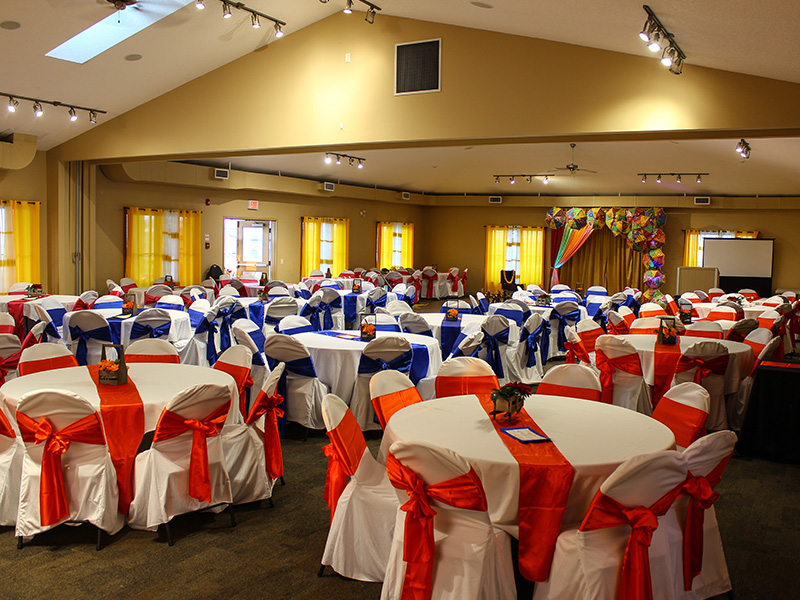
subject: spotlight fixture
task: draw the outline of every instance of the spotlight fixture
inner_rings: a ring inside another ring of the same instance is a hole
[[[321,3],[326,3],[330,0],[320,0]]]
[[[365,21],[370,24],[374,24],[374,20],[376,15],[376,12],[374,8],[369,8],[367,11],[365,18]]]
[[[505,174],[493,175],[496,184],[500,183],[502,179],[508,178],[510,184],[515,184],[517,178],[527,180],[528,183],[532,183],[535,178],[542,178],[542,182],[545,186],[549,184],[549,177],[553,177],[553,174],[545,173],[533,173],[529,174]]]
[[[751,148],[749,144],[745,139],[741,139],[736,148],[736,150],[740,155],[744,159],[749,159],[751,151]]]
[[[279,39],[279,38],[283,37],[284,33],[282,30],[281,26],[278,22],[274,24],[275,34],[275,38]]]
[[[542,182],[544,185],[548,185],[549,183],[549,176],[545,175]]]
[[[513,185],[516,181],[514,176],[512,175],[509,181],[509,183]]]
[[[232,17],[232,14],[230,5],[226,2],[222,2],[223,14],[223,19],[227,19]]]
[[[261,27],[260,21],[258,15],[254,13],[251,13],[251,24],[252,28],[257,29]]]
[[[500,179],[499,176],[495,176],[495,183],[498,184],[500,183]]]
[[[343,9],[343,13],[346,14],[351,14],[352,12],[352,0],[347,0],[345,8]]]
[[[647,19],[643,28],[639,33],[639,37],[646,43],[649,50],[654,53],[662,52],[660,62],[674,74],[681,74],[683,65],[686,57],[674,39],[674,35],[667,30],[652,10],[648,5],[642,5],[647,15]]]
[[[81,110],[90,113],[90,121],[93,114],[96,121],[97,114],[106,114],[106,111],[94,108],[76,105],[77,104],[66,104],[59,101],[53,101],[40,98],[30,97],[2,92],[0,92],[0,97],[4,96],[8,98],[8,111],[14,113],[19,105],[19,101],[23,100],[31,102],[35,117],[40,117],[44,115],[43,105],[45,104],[57,107],[66,107],[71,121],[77,120],[76,110]]]
[[[341,153],[329,152],[325,152],[324,164],[330,164],[334,161],[336,165],[342,165],[343,159],[347,161],[349,165],[354,166],[359,169],[363,169],[366,158],[353,156]]]
[[[89,114],[89,122],[92,124],[96,124],[97,119],[97,115],[94,111],[90,111]]]
[[[232,9],[240,10],[250,14],[252,28],[257,29],[261,29],[261,20],[263,19],[274,22],[275,34],[275,38],[281,38],[284,34],[281,27],[286,26],[285,22],[254,9],[241,2],[230,0],[220,0],[223,8],[223,18],[227,19],[232,17]],[[197,1],[196,8],[202,8],[203,2]]]
[[[197,0],[195,4],[196,8],[196,9],[201,10],[205,8],[204,0]]]
[[[662,183],[662,176],[671,176],[676,178],[674,183],[681,184],[682,182],[682,173],[672,172],[668,173],[664,172],[659,173],[653,172],[647,173],[638,173],[637,175],[641,177],[641,183],[647,183],[648,176],[652,177],[656,177],[656,183]],[[701,183],[701,175],[709,175],[709,173],[702,172],[700,173],[694,172],[696,173],[688,173],[687,176],[696,175],[697,179],[697,183]]]

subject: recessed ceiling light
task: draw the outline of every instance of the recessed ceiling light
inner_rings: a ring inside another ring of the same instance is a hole
[[[481,8],[490,9],[494,8],[494,6],[488,3],[484,2],[476,1],[472,1],[471,4],[477,7]]]
[[[13,21],[5,21],[0,23],[0,28],[8,30],[14,30],[18,29],[22,26],[19,22]]]
[[[142,59],[142,55],[138,54],[129,54],[124,57],[125,60],[130,62],[137,61],[141,59]]]

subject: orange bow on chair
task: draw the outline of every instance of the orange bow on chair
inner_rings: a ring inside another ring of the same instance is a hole
[[[612,358],[607,357],[605,353],[601,350],[596,350],[596,366],[600,372],[599,376],[602,390],[601,395],[601,401],[608,404],[613,402],[613,376],[617,369],[630,374],[642,376],[642,370],[638,354],[627,354]]]
[[[264,444],[266,469],[269,476],[273,479],[277,479],[283,476],[283,461],[278,424],[278,418],[284,416],[284,410],[278,407],[285,399],[279,394],[269,396],[262,390],[256,398],[245,420],[246,425],[254,424],[261,416],[265,415],[263,436]]]
[[[101,445],[106,443],[98,413],[93,413],[59,430],[55,430],[53,424],[45,417],[41,417],[38,422],[24,413],[17,412],[16,416],[22,439],[25,443],[44,444],[40,486],[40,519],[43,526],[56,524],[69,517],[69,506],[65,488],[62,466],[62,456],[69,448],[71,442]]]

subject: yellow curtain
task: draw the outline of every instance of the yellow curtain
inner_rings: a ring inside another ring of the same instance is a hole
[[[486,226],[486,231],[485,290],[492,292],[497,292],[501,287],[501,276],[500,272],[505,268],[506,260],[507,236],[508,227],[498,226]]]
[[[201,256],[201,221],[202,213],[198,211],[184,211],[179,211],[179,226],[178,281],[183,285],[189,285],[202,282]]]
[[[126,208],[126,253],[125,276],[134,280],[138,285],[145,286],[152,284],[154,280],[163,275],[164,256],[162,249],[163,238],[162,211],[158,209],[138,208]]]
[[[624,236],[616,236],[606,228],[594,232],[572,258],[560,268],[559,281],[573,287],[582,282],[584,289],[592,285],[602,285],[612,294],[623,289],[627,286],[641,288],[645,268],[642,260],[643,254],[632,250],[625,241]]]
[[[683,266],[690,267],[697,267],[697,261],[699,238],[700,231],[695,229],[685,230],[685,240],[684,249]]]
[[[414,223],[388,222],[379,222],[377,228],[377,266],[389,268],[413,265]],[[396,256],[394,243],[396,238],[400,238],[400,256]]]
[[[544,227],[521,227],[520,256],[520,282],[524,285],[535,284],[541,286],[543,285],[544,243]]]
[[[349,248],[349,219],[331,219],[333,227],[333,252],[331,272],[336,275],[347,269],[349,260],[348,252]]]
[[[311,271],[319,269],[325,272],[326,268],[330,268],[332,274],[337,275],[347,268],[349,260],[349,219],[343,219],[312,217],[302,217],[301,266],[301,276],[306,277],[310,275]]]
[[[308,277],[312,270],[317,270],[320,266],[320,241],[321,219],[312,217],[302,217],[301,263],[301,277]]]
[[[16,265],[16,280],[34,283],[41,283],[40,274],[40,206],[38,202],[14,201],[12,211],[14,250]]]

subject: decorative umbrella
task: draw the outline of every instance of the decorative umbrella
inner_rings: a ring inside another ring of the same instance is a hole
[[[545,224],[551,229],[558,229],[564,226],[566,219],[566,214],[564,210],[557,207],[553,207],[547,214],[545,218]]]
[[[566,214],[566,225],[570,228],[576,230],[582,229],[587,223],[587,217],[583,208],[570,208]]]
[[[663,267],[665,257],[664,252],[660,249],[653,249],[644,253],[642,260],[645,267],[657,270]]]
[[[587,218],[587,222],[593,230],[598,230],[602,228],[606,223],[605,218],[606,211],[602,208],[592,208],[586,211]]]
[[[661,229],[656,229],[650,239],[648,243],[651,249],[655,249],[659,248],[663,246],[665,242],[665,232]]]
[[[644,272],[643,281],[648,288],[657,288],[661,286],[665,281],[665,276],[663,272],[659,270],[651,269]]]

